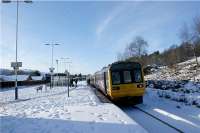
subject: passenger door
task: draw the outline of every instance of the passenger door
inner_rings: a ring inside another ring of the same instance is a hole
[[[107,80],[106,75],[107,77],[106,72],[104,72],[104,87],[106,95],[107,93]]]

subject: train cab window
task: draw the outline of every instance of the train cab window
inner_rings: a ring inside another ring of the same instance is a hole
[[[129,71],[123,71],[124,83],[128,83],[132,82],[131,76],[131,72]]]
[[[113,86],[115,84],[120,84],[120,73],[118,72],[112,72],[112,82]]]
[[[134,69],[134,81],[137,82],[142,82],[142,77],[141,70],[140,69],[136,69],[135,71]]]

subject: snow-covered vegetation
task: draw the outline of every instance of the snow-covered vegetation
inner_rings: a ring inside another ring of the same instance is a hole
[[[145,79],[148,80],[165,80],[172,81],[170,80],[177,81],[186,80],[190,80],[194,81],[194,78],[196,81],[200,81],[200,67],[198,67],[197,68],[195,59],[193,59],[177,64],[175,67],[171,68],[167,66],[157,67],[153,67],[153,73],[150,74],[145,76]],[[200,62],[200,57],[198,57],[198,62]]]
[[[160,67],[159,67],[151,74],[144,76],[147,81],[147,86],[150,88],[156,88],[157,93],[160,97],[164,97],[173,100],[186,103],[186,104],[191,105],[195,105],[200,108],[200,67],[197,67],[196,64],[195,59],[191,59],[191,60],[177,64],[176,68],[170,68],[166,66]],[[198,61],[200,61],[200,58],[198,58]]]
[[[195,106],[189,106],[183,102],[178,102],[170,99],[164,98],[159,97],[158,93],[159,89],[151,88],[146,88],[146,93],[144,97],[144,103],[136,106],[138,107],[153,115],[162,120],[168,123],[181,130],[182,132],[187,133],[199,133],[200,129],[200,109]],[[163,132],[161,133],[167,133],[172,132],[168,129],[162,128],[158,122],[152,123],[155,122],[151,119],[146,119],[145,116],[136,110],[133,111],[129,113],[134,116],[133,119],[150,132],[159,132],[158,129]]]

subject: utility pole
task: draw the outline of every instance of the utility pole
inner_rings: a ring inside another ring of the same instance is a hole
[[[18,73],[17,73],[19,69],[19,67],[22,67],[22,62],[18,62],[18,24],[19,8],[19,2],[30,3],[32,3],[32,1],[30,0],[19,1],[19,0],[14,1],[8,0],[2,0],[2,3],[7,3],[16,2],[16,35],[15,46],[16,44],[15,48],[16,46],[15,58],[15,62],[11,62],[11,67],[13,67],[15,72],[15,100],[19,99],[18,98]]]
[[[55,69],[53,65],[53,57],[54,53],[53,49],[54,51],[54,46],[59,45],[61,44],[58,44],[54,43],[56,44],[52,43],[50,44],[44,44],[50,46],[51,46],[51,67],[49,68],[51,76],[50,86],[50,90],[52,88],[53,84],[53,72]]]

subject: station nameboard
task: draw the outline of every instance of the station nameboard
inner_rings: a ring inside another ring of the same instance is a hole
[[[11,62],[11,67],[16,68],[22,67],[22,62]]]

